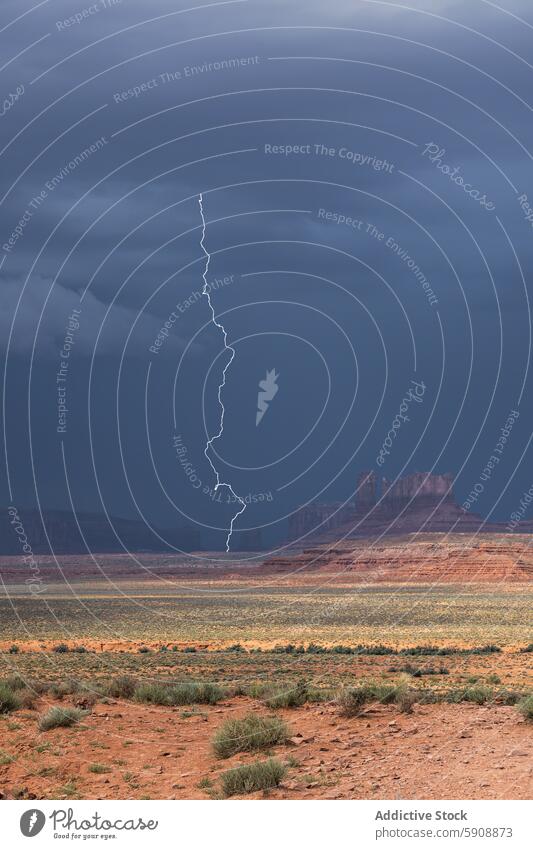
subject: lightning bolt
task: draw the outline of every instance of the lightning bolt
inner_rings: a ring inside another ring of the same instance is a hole
[[[243,507],[235,514],[231,520],[229,531],[226,540],[226,552],[230,551],[230,542],[233,531],[234,522],[246,510],[246,504],[243,499],[234,492],[231,484],[221,481],[218,471],[209,456],[208,452],[214,442],[220,438],[223,432],[225,409],[221,396],[222,391],[226,384],[226,373],[235,356],[235,349],[227,343],[227,333],[223,325],[217,321],[208,288],[207,275],[211,258],[205,246],[206,225],[203,208],[203,195],[199,193],[199,204],[202,223],[202,233],[200,245],[206,257],[206,261],[203,276],[204,285],[201,294],[206,296],[211,310],[213,324],[221,330],[223,335],[224,347],[231,355],[229,360],[223,370],[221,383],[218,388],[218,400],[221,410],[219,432],[207,440],[204,453],[215,475],[216,480],[215,491],[222,487],[227,487],[231,494]]]
[[[31,815],[29,822],[28,832],[31,833],[36,823],[37,819],[37,813],[34,811]]]

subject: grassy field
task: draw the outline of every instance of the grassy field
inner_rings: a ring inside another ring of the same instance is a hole
[[[32,597],[24,587],[9,587],[9,594],[0,598],[0,642],[65,640],[69,641],[134,642],[155,646],[172,643],[219,647],[238,642],[248,646],[271,647],[277,643],[382,643],[395,646],[427,644],[466,646],[494,643],[502,647],[523,645],[531,640],[530,615],[533,598],[533,588],[528,585],[471,585],[467,588],[452,585],[434,586],[425,585],[323,586],[254,587],[240,582],[198,582],[177,589],[165,584],[121,583],[119,590],[104,584],[77,584],[68,592],[63,585],[50,585],[46,594]]]

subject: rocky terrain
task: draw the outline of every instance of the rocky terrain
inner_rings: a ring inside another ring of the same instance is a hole
[[[334,705],[309,705],[277,713],[289,725],[291,736],[287,744],[274,746],[272,753],[288,766],[282,784],[268,793],[272,799],[478,799],[531,798],[533,744],[530,726],[513,707],[465,705],[416,705],[410,715],[399,714],[394,707],[376,705],[357,718],[342,718]],[[241,753],[221,762],[214,756],[210,745],[217,727],[228,718],[240,718],[251,710],[264,715],[263,706],[241,697],[195,711],[120,701],[96,705],[80,726],[35,733],[35,711],[15,716],[16,728],[3,738],[4,756],[0,770],[1,798],[59,798],[132,799],[138,798],[205,799],[217,788],[222,773],[232,767],[257,761],[258,753]],[[261,798],[263,794],[257,791],[245,798]]]
[[[349,581],[427,583],[449,582],[458,584],[531,581],[533,577],[533,538],[528,535],[516,536],[508,535],[428,534],[420,533],[394,538],[385,537],[377,541],[361,540],[348,538],[337,542],[326,542],[285,557],[271,558],[264,562],[259,571],[265,574],[289,574],[301,577],[317,572],[332,574]]]

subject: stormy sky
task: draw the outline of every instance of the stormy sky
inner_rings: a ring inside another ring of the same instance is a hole
[[[229,523],[239,508],[227,486],[215,491],[216,475],[247,503],[235,530],[261,528],[265,545],[275,546],[285,537],[287,517],[302,503],[351,500],[359,471],[372,468],[389,479],[417,470],[453,473],[459,503],[477,486],[476,511],[505,522],[532,483],[530,341],[533,244],[533,11],[528,0],[413,0],[409,3],[380,0],[229,0],[225,2],[110,0],[2,0],[0,11],[2,106],[0,113],[0,330],[3,384],[2,504],[96,512],[139,519],[158,529],[191,523],[201,530],[205,547],[224,549]],[[219,387],[225,376],[223,434],[205,449],[220,429]],[[259,382],[267,380],[264,414],[257,425]],[[498,443],[512,411],[518,413],[504,443]]]

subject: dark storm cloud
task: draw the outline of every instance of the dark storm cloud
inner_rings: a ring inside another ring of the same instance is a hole
[[[103,369],[94,416],[99,467],[108,470],[104,491],[117,512],[135,514],[117,459],[114,400],[120,357],[129,336],[120,403],[138,488],[163,525],[176,519],[147,459],[144,401],[147,372],[155,460],[176,503],[189,506],[200,522],[217,525],[218,508],[192,490],[172,455],[173,385],[184,346],[199,332],[178,373],[177,417],[190,439],[189,449],[203,482],[213,477],[203,455],[202,392],[207,370],[222,346],[212,329],[207,304],[198,297],[204,269],[198,194],[204,193],[211,278],[235,277],[212,291],[216,313],[225,313],[230,340],[256,333],[254,346],[244,341],[227,380],[228,425],[220,451],[236,465],[256,465],[304,438],[307,418],[313,421],[324,387],[317,362],[304,344],[270,332],[294,333],[324,348],[333,377],[333,391],[324,420],[299,453],[265,473],[229,470],[243,491],[275,489],[310,465],[338,429],[354,391],[342,335],[321,312],[334,318],[358,350],[361,382],[356,407],[326,457],[275,502],[248,512],[248,523],[270,521],[326,487],[328,497],[347,497],[353,490],[356,471],[373,463],[377,439],[412,376],[414,336],[420,372],[431,386],[427,398],[437,399],[443,365],[439,319],[405,260],[386,245],[389,237],[420,267],[436,294],[445,343],[443,388],[427,434],[408,461],[426,420],[412,429],[389,471],[400,472],[403,465],[458,471],[479,438],[460,487],[475,479],[498,427],[519,396],[528,355],[529,321],[523,284],[513,250],[526,270],[532,258],[533,235],[516,198],[531,184],[531,9],[527,0],[512,0],[502,12],[482,1],[448,0],[402,4],[346,0],[201,4],[182,14],[171,2],[48,2],[8,26],[32,4],[4,0],[0,13],[0,35],[6,45],[1,87],[6,96],[23,84],[25,92],[0,119],[3,138],[0,220],[3,245],[11,237],[35,196],[46,193],[3,260],[0,300],[3,351],[22,285],[26,284],[11,338],[8,387],[27,382],[27,361],[50,285],[55,282],[38,330],[34,410],[39,410],[40,491],[50,503],[64,503],[64,493],[51,472],[57,462],[51,363],[57,355],[67,317],[86,288],[75,352],[80,378],[71,395],[79,442],[79,497],[98,506],[83,417],[87,368],[101,324],[111,303],[97,351]],[[257,383],[266,368],[282,366],[278,397],[258,433],[245,430],[255,414]],[[429,142],[444,150],[442,161],[493,200],[497,214],[488,213],[421,152]],[[336,155],[267,156],[264,144],[332,147]],[[384,407],[357,457],[327,491],[327,486],[370,426],[385,386]],[[344,149],[393,164],[391,172],[353,164],[337,152]],[[10,451],[28,443],[16,424],[23,411],[13,402],[8,423]],[[217,422],[216,395],[219,373],[215,368],[208,379],[207,416],[213,430]],[[361,220],[359,231],[321,220],[320,208]],[[178,315],[158,354],[150,354],[150,345],[172,313]],[[259,62],[214,71],[204,64],[257,56]],[[523,465],[506,498],[509,510],[527,476]],[[22,467],[21,500],[36,498]],[[100,138],[106,142],[71,169],[70,164]],[[296,301],[305,306],[255,307],[267,300]],[[528,435],[516,428],[515,463]],[[482,424],[496,385],[495,401],[485,429]],[[366,230],[371,223],[385,235],[381,241]],[[389,353],[387,378],[379,332]],[[497,496],[497,486],[482,507],[488,511]],[[461,423],[444,449],[457,414]],[[63,174],[55,189],[46,189],[51,179]]]

